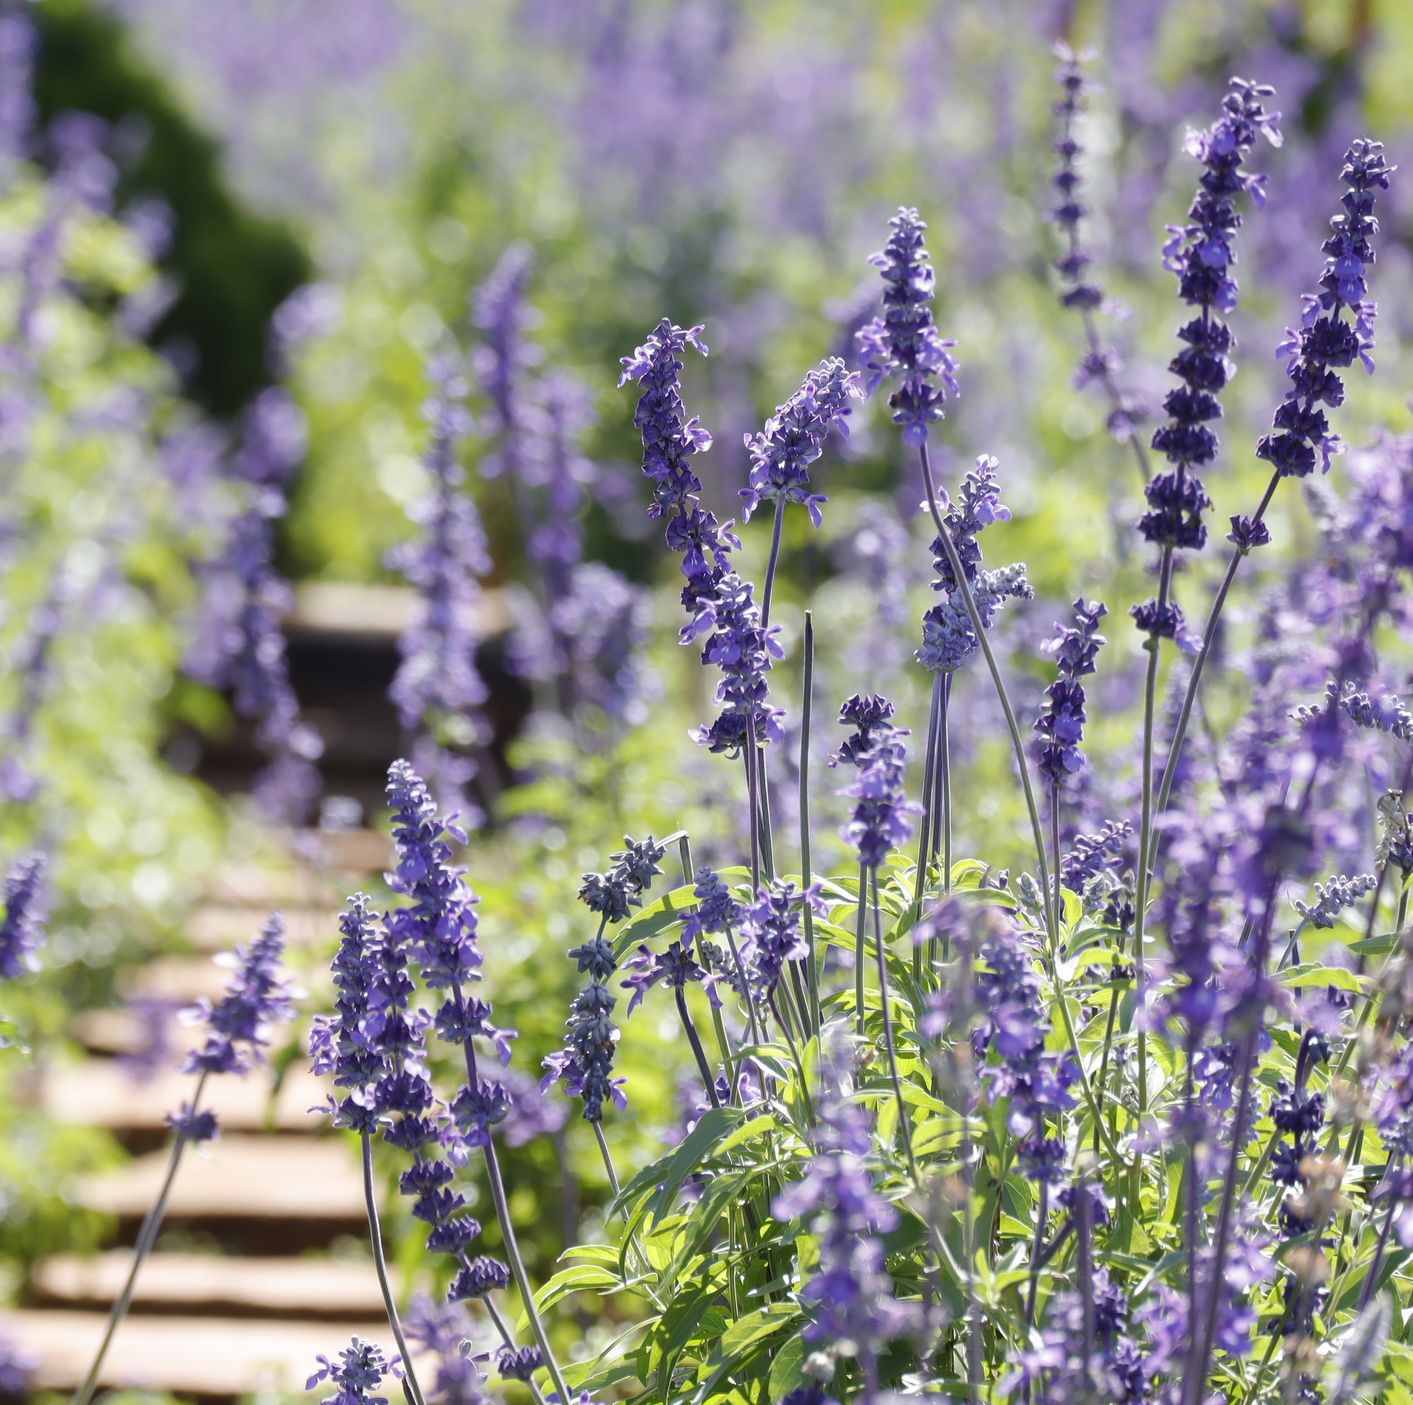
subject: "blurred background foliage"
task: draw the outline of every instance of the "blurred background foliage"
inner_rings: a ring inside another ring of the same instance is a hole
[[[1096,93],[1082,129],[1091,238],[1133,391],[1157,404],[1179,316],[1159,247],[1192,195],[1184,126],[1210,123],[1230,72],[1275,84],[1288,141],[1264,156],[1269,198],[1242,236],[1239,376],[1229,395],[1213,522],[1249,507],[1266,475],[1249,452],[1280,394],[1274,348],[1315,278],[1347,140],[1368,131],[1413,166],[1413,8],[1401,0],[877,0],[869,5],[772,0],[342,0],[333,13],[321,0],[38,0],[34,160],[7,159],[0,204],[7,356],[3,434],[5,582],[0,631],[11,666],[0,681],[11,759],[23,768],[0,815],[0,854],[39,844],[55,856],[51,973],[28,984],[13,1014],[32,1043],[63,1034],[67,1009],[109,997],[114,961],[170,944],[209,871],[259,845],[259,829],[188,774],[192,755],[172,739],[230,725],[222,699],[177,676],[199,587],[193,575],[217,530],[191,464],[227,455],[238,415],[266,385],[283,385],[303,413],[308,437],[279,541],[280,564],[297,580],[387,583],[386,552],[411,534],[406,510],[421,493],[427,360],[453,336],[477,346],[467,301],[513,242],[527,245],[539,367],[577,374],[597,414],[582,447],[601,469],[588,517],[588,552],[657,590],[644,725],[611,727],[589,752],[551,726],[526,728],[510,755],[513,788],[467,861],[484,901],[490,988],[524,1040],[516,1065],[527,1074],[558,1041],[575,971],[556,956],[583,935],[573,890],[625,832],[691,830],[700,860],[735,863],[739,818],[714,799],[738,779],[686,739],[710,703],[694,651],[677,649],[674,571],[645,512],[629,392],[615,390],[618,362],[662,317],[705,324],[711,359],[687,368],[687,398],[717,439],[704,468],[709,506],[732,517],[748,463],[740,442],[872,308],[877,277],[867,263],[898,204],[915,204],[930,224],[941,328],[957,338],[963,394],[940,437],[943,478],[953,484],[976,453],[996,453],[1014,519],[987,549],[1026,562],[1043,600],[1004,626],[1025,697],[1039,695],[1053,602],[1103,587],[1119,617],[1094,729],[1098,754],[1135,732],[1133,640],[1118,602],[1142,596],[1145,565],[1131,538],[1139,487],[1127,449],[1107,437],[1103,403],[1072,388],[1082,329],[1057,303],[1049,222],[1054,40],[1095,48]],[[822,532],[787,523],[779,697],[797,719],[800,604],[811,595],[819,639],[815,753],[822,834],[843,817],[825,766],[833,707],[851,691],[887,691],[905,718],[924,718],[925,683],[908,664],[929,575],[917,490],[878,408],[859,412],[846,458],[831,449],[818,474],[830,502]],[[1353,446],[1409,424],[1413,178],[1391,191],[1378,270],[1380,375],[1357,382],[1341,430]],[[957,762],[970,776],[958,847],[1005,863],[1019,826],[1005,743],[988,721],[985,680],[969,673],[957,687]],[[21,261],[64,197],[66,116],[78,109],[111,124],[98,146],[109,207],[65,206],[38,337],[26,340]],[[33,1187],[55,1169],[99,1163],[105,1146],[0,1139],[26,1166],[0,1246],[24,1259],[74,1234]],[[622,1044],[645,1144],[677,1117],[676,1072],[641,1013]],[[525,548],[506,481],[480,473],[493,441],[473,430],[465,457],[501,584],[523,582]],[[510,1153],[521,1186],[557,1185],[564,1155],[551,1138]],[[1293,494],[1276,513],[1276,538],[1295,549],[1313,538]],[[868,565],[868,536],[886,528],[912,544]],[[744,560],[758,573],[769,530],[753,523]],[[547,1216],[536,1250],[548,1264],[562,1238]],[[39,644],[43,698],[26,700]]]

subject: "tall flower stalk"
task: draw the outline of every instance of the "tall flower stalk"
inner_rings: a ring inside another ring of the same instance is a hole
[[[270,918],[253,944],[217,959],[234,971],[224,996],[218,1001],[201,1000],[190,1012],[192,1020],[207,1029],[203,1043],[187,1055],[181,1071],[197,1075],[190,1099],[166,1119],[175,1135],[168,1164],[157,1198],[140,1227],[127,1277],[111,1308],[105,1330],[87,1373],[73,1394],[71,1405],[87,1405],[95,1393],[109,1348],[130,1307],[140,1268],[155,1244],[186,1146],[214,1140],[220,1132],[215,1114],[199,1106],[209,1077],[234,1073],[240,1077],[262,1065],[275,1026],[293,1018],[292,991],[281,968],[284,923],[277,913]]]

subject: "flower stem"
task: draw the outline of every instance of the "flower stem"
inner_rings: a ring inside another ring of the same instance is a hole
[[[866,868],[860,863],[858,883],[858,893],[856,913],[855,970],[856,1032],[861,1039],[865,1033],[864,998],[865,930],[868,886]]]
[[[871,871],[872,902],[874,933],[886,1056],[892,1085],[898,1109],[899,1127],[912,1180],[920,1187],[919,1175],[913,1149],[909,1117],[902,1093],[890,1008],[877,872],[875,867]]]
[[[802,714],[799,771],[799,808],[801,855],[801,885],[808,891],[812,881],[809,781],[814,653],[814,637],[812,612],[807,609],[804,613],[803,646]],[[819,987],[820,973],[818,969],[812,907],[806,900],[803,913],[804,932],[808,951],[806,959],[810,1025],[810,1031],[817,1036],[821,1026]]]
[[[679,987],[674,990],[675,999],[680,1018],[691,1049],[698,1067],[709,1102],[713,1108],[720,1107],[720,1102],[714,1080],[699,1037],[686,1004],[683,990]]]
[[[771,542],[762,593],[761,610],[761,622],[763,630],[769,625],[770,612],[781,544],[784,511],[786,500],[783,496],[776,498]]]
[[[111,1307],[105,1332],[85,1378],[72,1397],[71,1405],[88,1405],[96,1388],[103,1363],[112,1341],[130,1306],[140,1268],[155,1241],[162,1222],[169,1197],[188,1138],[179,1130],[174,1141],[167,1170],[156,1200],[140,1227],[128,1275],[117,1298]],[[191,1116],[196,1113],[208,1075],[204,1070],[197,1080],[189,1106]]]
[[[388,1322],[402,1360],[405,1382],[416,1405],[425,1405],[425,1399],[413,1368],[411,1357],[404,1335],[388,1273],[379,1220],[373,1174],[371,1138],[367,1130],[360,1132],[362,1175],[366,1211],[376,1272]]]

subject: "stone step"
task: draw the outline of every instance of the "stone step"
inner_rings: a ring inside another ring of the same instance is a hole
[[[233,1134],[185,1153],[169,1199],[165,1224],[173,1230],[205,1232],[229,1249],[251,1254],[296,1253],[327,1246],[341,1235],[364,1235],[365,1213],[360,1170],[352,1140],[342,1133],[319,1136]],[[81,1203],[115,1216],[122,1239],[130,1243],[157,1195],[168,1168],[169,1152],[164,1146],[137,1157],[117,1171],[92,1178],[80,1188]]]
[[[155,1253],[143,1264],[135,1289],[132,1311],[137,1314],[178,1312],[195,1316],[315,1318],[332,1321],[376,1321],[384,1309],[372,1259],[244,1257],[182,1253]],[[40,1263],[31,1282],[38,1306],[105,1311],[119,1294],[132,1264],[130,1252],[110,1251],[93,1257],[61,1256]]]
[[[227,1400],[261,1391],[278,1391],[303,1396],[306,1379],[318,1368],[317,1355],[335,1356],[354,1335],[379,1344],[392,1355],[391,1335],[384,1318],[372,1318],[356,1323],[301,1320],[287,1321],[146,1314],[128,1317],[112,1343],[99,1382],[100,1386],[141,1389],[206,1400]],[[106,1324],[106,1313],[32,1308],[7,1315],[4,1325],[16,1341],[38,1359],[35,1388],[69,1392],[81,1382]],[[389,1399],[401,1399],[397,1380],[390,1380],[386,1392]]]
[[[45,1112],[57,1120],[73,1124],[102,1127],[127,1144],[148,1146],[167,1141],[166,1117],[191,1097],[195,1080],[170,1068],[141,1081],[116,1060],[93,1059],[42,1071],[38,1079],[38,1099]],[[303,1063],[292,1066],[273,1094],[269,1071],[256,1070],[243,1079],[233,1075],[208,1078],[201,1106],[217,1114],[224,1133],[274,1132],[304,1134],[323,1132],[328,1124],[308,1109],[323,1104],[333,1085],[314,1076]],[[175,1039],[186,1041],[192,1033],[179,1025],[173,1032]],[[181,1043],[173,1055],[174,1066],[186,1045]]]

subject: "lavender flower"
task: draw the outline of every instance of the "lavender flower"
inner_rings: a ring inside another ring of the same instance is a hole
[[[503,1378],[509,1380],[529,1381],[543,1363],[542,1354],[536,1346],[517,1347],[502,1345],[496,1352],[498,1370]]]
[[[1235,309],[1238,289],[1232,270],[1237,262],[1234,241],[1242,219],[1235,206],[1236,197],[1244,192],[1261,204],[1264,176],[1247,174],[1241,166],[1259,136],[1279,146],[1278,116],[1266,113],[1261,103],[1274,90],[1234,77],[1220,117],[1206,132],[1189,132],[1186,149],[1205,166],[1186,226],[1169,226],[1170,237],[1164,248],[1164,266],[1178,277],[1180,298],[1200,312],[1177,333],[1185,346],[1169,367],[1182,384],[1170,391],[1163,403],[1170,420],[1153,434],[1152,447],[1166,456],[1173,468],[1155,475],[1145,489],[1149,508],[1138,524],[1144,539],[1166,551],[1202,549],[1207,531],[1202,515],[1211,502],[1195,469],[1215,460],[1218,438],[1206,425],[1222,415],[1218,396],[1234,373],[1232,333],[1219,316]],[[1177,605],[1150,601],[1132,609],[1140,629],[1157,637],[1176,637],[1183,624]]]
[[[684,921],[683,938],[684,942],[696,942],[706,935],[722,934],[738,925],[743,911],[732,897],[730,890],[715,871],[705,866],[699,866],[695,872],[693,894],[698,903]]]
[[[802,1180],[786,1185],[776,1197],[771,1211],[780,1222],[799,1220],[818,1243],[819,1264],[798,1294],[810,1317],[803,1331],[804,1342],[826,1354],[818,1375],[832,1374],[833,1360],[840,1355],[859,1357],[868,1378],[875,1359],[888,1343],[912,1329],[914,1313],[894,1297],[879,1237],[897,1224],[896,1210],[875,1190],[867,1163],[874,1147],[868,1117],[860,1105],[847,1099],[837,1080],[840,1064],[837,1060],[819,1095],[816,1149]]]
[[[716,977],[698,962],[689,939],[684,936],[677,941],[669,943],[661,953],[653,953],[649,947],[642,944],[624,968],[630,975],[620,984],[633,992],[626,1012],[630,1015],[650,989],[661,983],[678,993],[693,983],[702,985],[713,1005],[720,1007],[720,998],[715,992]]]
[[[309,1391],[326,1378],[337,1390],[322,1399],[321,1405],[388,1405],[387,1399],[373,1394],[388,1375],[398,1379],[402,1376],[399,1357],[387,1359],[379,1347],[354,1337],[335,1362],[323,1355],[316,1357],[321,1367],[307,1379],[305,1390]]]
[[[1081,679],[1094,671],[1094,659],[1106,639],[1097,633],[1098,621],[1108,613],[1103,603],[1089,603],[1080,598],[1074,604],[1075,625],[1070,627],[1057,626],[1058,633],[1045,646],[1046,651],[1057,656],[1059,678],[1046,689],[1048,705],[1035,724],[1035,730],[1041,739],[1039,766],[1054,787],[1059,788],[1083,769],[1084,759],[1079,749],[1085,720],[1085,694]]]
[[[827,435],[832,428],[847,438],[851,399],[862,399],[855,373],[848,371],[842,358],[829,357],[808,374],[793,396],[778,408],[759,434],[744,437],[752,462],[747,488],[739,491],[744,503],[743,522],[765,501],[783,500],[804,504],[816,528],[822,523],[820,507],[828,498],[809,492],[808,467],[821,456]]]
[[[5,910],[0,925],[0,979],[13,980],[23,972],[37,970],[39,965],[37,953],[43,942],[45,921],[44,896],[45,859],[41,853],[29,853],[21,856],[14,861],[5,877]]]
[[[889,400],[894,422],[903,425],[903,443],[914,447],[926,442],[928,423],[942,419],[947,395],[957,396],[956,365],[949,352],[956,342],[942,338],[933,323],[934,273],[922,236],[927,227],[915,209],[901,208],[890,222],[891,234],[885,249],[871,257],[870,262],[880,268],[884,282],[883,313],[857,334],[859,356],[869,375],[865,389],[870,395],[884,379],[898,377],[901,383]]]
[[[1372,873],[1352,876],[1334,875],[1325,883],[1315,883],[1316,903],[1310,904],[1297,900],[1294,905],[1297,912],[1315,929],[1327,929],[1335,927],[1335,920],[1341,912],[1377,887],[1377,879]]]
[[[693,617],[678,636],[685,645],[705,635],[702,662],[718,665],[725,675],[715,697],[725,706],[716,721],[692,734],[712,751],[736,755],[753,736],[758,746],[781,741],[780,710],[769,707],[766,675],[773,660],[782,656],[772,630],[763,627],[751,585],[731,570],[730,555],[741,542],[700,505],[701,483],[691,468],[691,458],[710,447],[711,439],[695,417],[687,420],[680,393],[681,354],[688,345],[706,355],[698,336],[701,326],[684,330],[664,318],[652,335],[623,364],[620,386],[636,380],[644,388],[634,415],[643,441],[643,472],[655,483],[650,516],[667,516],[666,539],[670,548],[683,556],[683,605]]]
[[[568,1095],[582,1097],[584,1120],[601,1122],[604,1097],[608,1097],[621,1109],[628,1105],[621,1090],[625,1079],[612,1077],[612,1064],[620,1033],[611,1016],[617,999],[607,987],[617,967],[611,944],[603,936],[606,926],[625,920],[657,873],[665,848],[651,839],[635,841],[625,835],[625,849],[614,856],[609,872],[584,874],[579,899],[600,916],[600,929],[593,940],[568,952],[591,981],[573,999],[564,1048],[545,1057],[542,1089],[557,1080]]]
[[[460,401],[467,388],[453,362],[441,361],[429,368],[436,388],[423,410],[432,430],[425,461],[433,488],[411,514],[423,531],[420,539],[396,549],[388,560],[418,592],[418,614],[398,641],[402,660],[389,691],[403,727],[420,734],[419,765],[432,773],[440,804],[475,819],[462,788],[475,773],[474,763],[463,751],[484,739],[486,725],[480,711],[489,693],[475,666],[476,640],[472,618],[478,598],[477,578],[489,572],[490,560],[476,508],[462,488],[463,473],[456,458],[456,446],[470,428],[470,419]]]
[[[1055,77],[1063,97],[1053,106],[1060,132],[1052,147],[1060,161],[1051,182],[1057,193],[1057,202],[1048,213],[1065,238],[1065,250],[1053,261],[1063,287],[1061,306],[1082,313],[1088,344],[1075,384],[1081,387],[1096,381],[1104,386],[1112,405],[1106,428],[1120,443],[1129,439],[1144,410],[1140,402],[1120,389],[1117,378],[1122,366],[1117,350],[1099,339],[1092,314],[1104,304],[1104,292],[1090,274],[1092,258],[1084,246],[1082,230],[1088,211],[1081,198],[1082,177],[1077,165],[1083,152],[1075,126],[1085,98],[1093,89],[1082,69],[1090,54],[1077,54],[1062,42],[1055,47],[1060,62]]]
[[[280,914],[272,914],[251,946],[238,948],[215,959],[234,971],[223,998],[214,1003],[204,997],[186,1013],[187,1022],[205,1025],[208,1032],[203,1046],[188,1053],[181,1070],[185,1073],[245,1074],[264,1062],[263,1050],[268,1047],[273,1027],[294,1017],[293,992],[280,964],[283,950],[284,924]]]
[[[893,704],[883,696],[876,694],[866,697],[855,693],[840,706],[838,724],[854,728],[853,733],[830,758],[830,766],[842,763],[857,767],[880,733],[891,730],[890,723],[895,711]]]
[[[920,812],[921,807],[905,799],[906,743],[907,731],[884,724],[874,728],[866,749],[856,756],[857,777],[841,792],[857,801],[852,818],[842,831],[844,839],[858,850],[861,866],[876,870],[892,850],[906,843],[913,830],[907,815]]]
[[[772,1000],[786,962],[803,960],[809,952],[801,927],[801,917],[806,904],[817,915],[824,916],[825,909],[817,882],[802,890],[789,880],[777,880],[768,887],[763,886],[758,890],[755,903],[743,914],[739,929],[746,945],[744,958],[751,983],[767,1002]]]
[[[942,515],[975,600],[984,628],[990,627],[1000,606],[1008,600],[1034,598],[1023,564],[1018,563],[992,571],[983,570],[979,535],[986,526],[1011,519],[1010,509],[1000,502],[996,470],[999,462],[991,455],[980,455],[975,468],[964,476],[958,502],[947,501]],[[979,641],[940,538],[934,538],[931,548],[936,576],[932,586],[943,598],[923,615],[923,642],[914,656],[923,667],[934,672],[952,672],[961,667],[979,647]]]
[[[490,403],[491,413],[487,427],[498,439],[497,451],[484,457],[480,470],[487,479],[505,475],[514,491],[526,478],[524,415],[522,376],[533,363],[533,353],[524,340],[533,320],[524,296],[533,261],[529,248],[521,243],[509,245],[483,284],[474,293],[471,300],[472,320],[484,335],[484,343],[474,358],[475,370]]]
[[[425,1295],[417,1295],[403,1321],[405,1337],[435,1359],[437,1369],[433,1387],[438,1401],[448,1405],[482,1405],[490,1398],[484,1388],[486,1379],[478,1364],[485,1353],[474,1353],[469,1340],[472,1330],[471,1316],[459,1300],[438,1304]]]
[[[1292,385],[1273,419],[1273,431],[1258,442],[1256,454],[1271,463],[1278,476],[1308,477],[1319,459],[1322,472],[1328,472],[1331,456],[1343,450],[1339,437],[1331,433],[1321,403],[1334,408],[1343,403],[1344,386],[1337,372],[1359,358],[1370,372],[1376,304],[1367,300],[1367,271],[1376,259],[1371,242],[1379,227],[1373,212],[1378,189],[1387,189],[1394,169],[1384,161],[1382,143],[1359,139],[1348,148],[1340,177],[1348,187],[1341,201],[1345,211],[1331,219],[1332,234],[1322,246],[1327,256],[1318,294],[1306,294],[1300,331],[1289,331],[1277,354],[1291,354],[1286,373]],[[1352,324],[1344,322],[1341,315],[1346,308],[1353,314]]]
[[[257,742],[271,760],[253,786],[257,804],[269,816],[290,825],[305,821],[319,792],[319,779],[314,764],[322,752],[322,741],[303,719],[288,674],[286,644],[280,623],[290,604],[290,590],[274,566],[274,526],[286,510],[285,487],[304,448],[303,423],[291,401],[273,389],[261,395],[246,415],[244,440],[228,471],[244,493],[244,505],[231,525],[228,540],[217,561],[197,569],[204,596],[185,665],[193,677],[211,686],[232,691],[236,713],[257,722]]]

